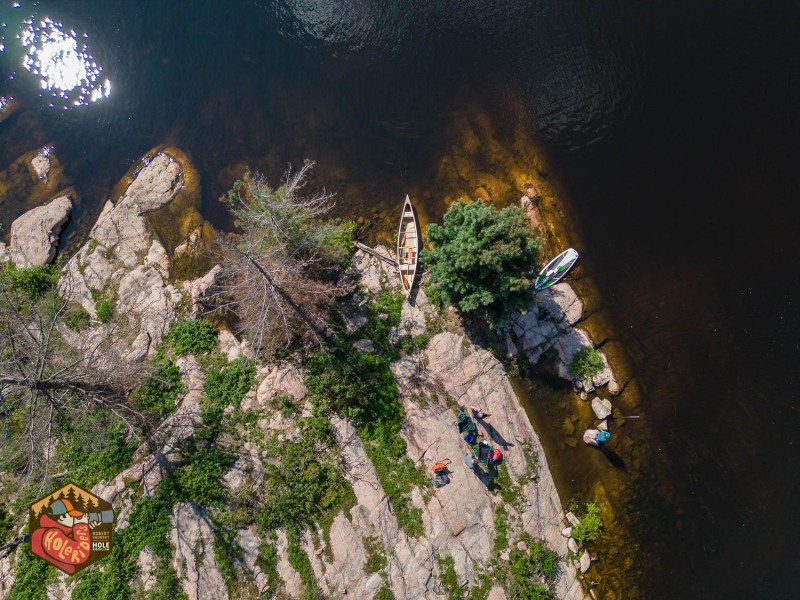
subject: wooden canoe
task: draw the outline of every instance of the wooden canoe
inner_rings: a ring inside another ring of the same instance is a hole
[[[397,264],[403,292],[406,297],[410,296],[416,276],[419,258],[420,238],[418,224],[415,212],[407,195],[404,203],[398,232],[397,245]]]

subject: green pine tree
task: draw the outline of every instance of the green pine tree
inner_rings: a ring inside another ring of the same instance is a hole
[[[432,224],[427,227],[427,241],[432,247],[423,251],[421,257],[431,276],[430,296],[467,313],[473,313],[485,320],[494,328],[506,324],[511,311],[528,307],[533,299],[530,272],[535,269],[539,241],[534,238],[523,210],[517,206],[499,210],[479,202],[467,203],[459,199],[452,204],[444,216],[443,225]]]

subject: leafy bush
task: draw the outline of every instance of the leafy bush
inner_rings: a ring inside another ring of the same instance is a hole
[[[201,404],[201,418],[205,426],[198,430],[195,435],[198,439],[213,440],[220,434],[224,410],[231,405],[237,412],[243,398],[255,384],[255,364],[241,357],[231,363],[208,372],[204,386],[206,397]]]
[[[116,295],[112,298],[102,300],[96,304],[95,309],[97,317],[100,322],[105,324],[111,319],[114,314],[117,300]]]
[[[229,364],[208,373],[204,386],[204,390],[210,403],[223,408],[233,406],[238,409],[241,402],[247,393],[255,384],[255,365],[244,357],[240,357]]]
[[[509,522],[508,513],[502,505],[497,508],[495,513],[494,522],[496,533],[493,543],[493,550],[495,555],[499,555],[504,550],[508,547],[509,543],[508,535],[509,529]]]
[[[212,350],[217,346],[218,334],[217,329],[206,320],[198,319],[194,320],[181,320],[175,323],[164,339],[172,345],[177,355],[182,356],[188,354],[200,355]]]
[[[595,503],[589,502],[586,505],[586,512],[580,519],[579,523],[573,528],[572,537],[580,544],[596,540],[602,537],[602,524],[600,510]]]
[[[557,554],[539,542],[530,542],[528,551],[513,550],[510,556],[510,579],[508,587],[509,597],[530,600],[551,600],[555,598],[554,583],[557,572],[558,560]]]
[[[529,306],[533,298],[529,273],[536,260],[539,242],[534,238],[523,210],[517,206],[498,210],[481,202],[466,203],[460,200],[453,203],[445,214],[442,226],[430,224],[427,229],[427,237],[432,249],[424,249],[420,257],[430,271],[432,297],[466,312],[473,312],[494,327],[505,324],[511,311]]]
[[[73,331],[80,332],[85,330],[89,327],[91,318],[89,313],[83,306],[78,304],[70,308],[66,313],[63,319],[64,324]]]
[[[375,596],[373,600],[395,600],[395,597],[391,589],[388,585],[384,585],[378,592]]]
[[[602,371],[605,365],[602,355],[597,349],[586,347],[578,351],[573,357],[569,367],[570,372],[584,381],[590,380],[596,375]]]
[[[194,448],[187,455],[187,462],[176,474],[177,481],[186,497],[201,506],[220,506],[224,499],[223,493],[224,489],[220,481],[225,471],[234,464],[236,457],[215,447]]]
[[[164,417],[174,411],[179,396],[187,391],[181,380],[180,370],[173,362],[167,359],[160,362],[154,373],[147,377],[143,383],[132,393],[132,400],[136,406],[149,412]]]
[[[38,301],[48,290],[53,289],[59,278],[58,269],[52,265],[47,265],[25,268],[18,268],[11,262],[7,262],[0,270],[0,276],[9,284],[12,290],[22,295],[31,301]]]
[[[290,537],[287,552],[287,557],[290,564],[297,572],[305,589],[301,599],[304,600],[323,600],[323,596],[320,592],[316,578],[308,556],[304,550],[300,545],[296,533]]]
[[[272,448],[273,455],[279,460],[267,465],[265,474],[269,491],[263,507],[256,518],[263,532],[267,532],[282,528],[293,531],[300,531],[320,518],[323,514],[340,506],[353,492],[339,471],[335,440],[330,424],[326,419],[319,417],[298,420],[300,434],[297,439],[287,440]]]

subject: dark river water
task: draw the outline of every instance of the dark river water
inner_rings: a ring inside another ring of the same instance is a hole
[[[375,230],[385,227],[384,211],[398,206],[407,190],[418,199],[424,219],[439,218],[448,200],[483,186],[501,205],[515,200],[526,172],[548,182],[566,207],[571,243],[582,253],[578,287],[590,289],[593,317],[624,365],[629,406],[642,419],[625,424],[626,445],[610,446],[629,467],[621,472],[584,448],[572,448],[544,437],[564,493],[588,493],[594,481],[615,477],[615,523],[630,560],[600,567],[618,573],[599,589],[615,598],[796,598],[795,566],[800,558],[800,401],[797,390],[800,383],[800,238],[797,234],[800,150],[800,5],[797,1],[518,1],[318,0],[213,2],[101,0],[1,1],[0,96],[15,96],[18,112],[0,124],[0,172],[25,153],[50,143],[82,200],[71,233],[91,222],[116,181],[149,149],[167,143],[189,153],[201,176],[203,213],[216,223],[225,224],[218,198],[248,164],[277,177],[289,162],[317,159],[316,181],[337,192],[342,213],[366,216]],[[73,29],[103,70],[95,86],[111,80],[111,96],[81,107],[41,94],[39,79],[20,66],[23,52],[15,35],[33,14]],[[548,424],[548,395],[533,392],[534,419]],[[18,210],[10,200],[0,211],[5,227]]]

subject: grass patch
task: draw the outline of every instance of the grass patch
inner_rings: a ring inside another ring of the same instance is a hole
[[[259,550],[258,556],[256,560],[256,564],[267,577],[266,596],[269,597],[282,586],[283,582],[278,572],[277,566],[279,561],[278,551],[274,544],[267,540],[262,540]]]
[[[381,571],[387,566],[387,561],[382,544],[376,537],[364,538],[364,544],[367,557],[364,567],[365,573],[370,574],[376,573]]]
[[[509,547],[509,540],[508,535],[510,526],[508,513],[502,505],[495,511],[494,522],[496,533],[493,543],[493,551],[496,557],[497,556]]]
[[[384,585],[376,594],[373,600],[395,600],[395,597],[391,589],[388,585]]]
[[[308,556],[300,544],[297,534],[290,536],[287,552],[287,557],[290,564],[298,573],[304,588],[304,592],[300,599],[305,600],[324,600],[320,590]]]
[[[463,593],[458,581],[458,577],[455,570],[453,557],[448,556],[443,558],[437,557],[437,562],[439,569],[439,575],[442,586],[444,590],[447,594],[448,600],[462,600]]]
[[[411,506],[410,495],[413,488],[426,485],[428,480],[423,469],[416,467],[406,454],[406,443],[399,434],[403,415],[393,376],[389,367],[389,357],[378,354],[366,354],[341,349],[333,353],[322,352],[309,357],[306,363],[307,374],[306,383],[312,404],[323,414],[335,413],[353,421],[364,444],[368,456],[375,467],[379,479],[401,526],[411,537],[418,537],[423,531],[421,509]]]

